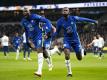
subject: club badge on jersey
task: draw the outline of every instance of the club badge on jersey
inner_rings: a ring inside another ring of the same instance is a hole
[[[69,25],[66,29],[67,33],[70,34],[73,32],[72,29],[71,25],[70,27]]]
[[[32,24],[28,24],[28,26],[27,26],[31,32],[32,31],[34,30],[34,26],[33,28]]]

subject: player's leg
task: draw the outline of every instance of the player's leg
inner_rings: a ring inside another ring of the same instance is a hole
[[[42,76],[42,72],[43,62],[43,55],[42,48],[38,48],[37,51],[38,63],[38,68],[36,72],[34,72],[34,74],[40,77]]]
[[[54,48],[52,49],[50,49],[50,55],[51,55],[58,53],[56,54],[61,55],[62,49],[62,47],[60,47],[64,44],[61,45],[61,43],[56,42],[52,43],[54,44]]]
[[[65,41],[64,44],[64,49],[65,59],[65,63],[67,68],[68,74],[67,75],[68,77],[73,75],[72,74],[70,59],[70,47],[69,43]]]
[[[64,48],[65,59],[65,63],[67,68],[68,73],[67,76],[72,76],[71,66],[70,59],[70,50],[66,48]]]
[[[51,71],[53,67],[52,60],[51,56],[49,54],[48,49],[45,49],[44,47],[43,51],[43,55],[48,65],[49,69],[49,71]]]
[[[97,55],[97,47],[94,47],[94,53],[95,57],[99,57]]]
[[[48,63],[49,71],[51,71],[53,67],[52,60],[49,49],[51,45],[50,44],[50,40],[45,40],[44,43],[43,51],[43,55],[47,63]]]
[[[6,59],[7,57],[6,50],[6,46],[3,46],[3,52]]]
[[[57,53],[59,55],[61,55],[61,51],[59,50],[57,45],[55,46],[54,47],[54,48],[50,50],[48,51],[50,51],[50,55],[53,55]]]
[[[26,43],[23,43],[23,52],[24,60],[26,60],[26,49],[27,51],[26,47]]]
[[[96,48],[97,47],[93,46],[93,51],[95,58],[96,56]]]
[[[96,54],[98,58],[98,45],[96,48]]]
[[[34,42],[35,47],[37,48],[37,52],[38,62],[38,68],[36,72],[34,72],[34,74],[40,77],[42,76],[42,72],[43,62],[43,53],[42,44],[42,40],[38,40]]]
[[[28,60],[32,60],[30,57],[30,49],[28,49]]]
[[[17,46],[16,51],[16,60],[20,59],[19,58],[19,52],[20,48],[21,47]]]
[[[99,59],[103,58],[102,57],[102,48],[99,48]]]
[[[30,57],[30,48],[27,44],[26,47],[28,54],[28,60],[32,60]]]
[[[49,51],[51,56],[52,55],[53,55],[57,53],[59,55],[61,55],[62,49],[62,48],[60,44],[60,43],[53,41],[54,48],[51,48]],[[62,43],[62,45],[63,45],[63,44]]]
[[[82,48],[80,43],[78,42],[76,42],[72,44],[72,48],[73,48],[76,54],[76,56],[78,60],[82,60],[82,58],[84,54],[84,52],[82,52]]]
[[[6,53],[8,57],[9,55],[9,50],[7,45],[6,47]]]

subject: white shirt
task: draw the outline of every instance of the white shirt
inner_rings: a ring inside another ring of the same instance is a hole
[[[26,43],[26,38],[25,31],[22,36],[23,36],[23,43]]]
[[[94,46],[98,47],[98,43],[99,45],[98,40],[99,39],[95,39],[92,41],[93,45]]]
[[[9,38],[7,36],[3,36],[1,39],[1,42],[2,46],[8,46],[9,44]]]
[[[104,40],[101,36],[98,40],[98,47],[101,48],[104,46]]]

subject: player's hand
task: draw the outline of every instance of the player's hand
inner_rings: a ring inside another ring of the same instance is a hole
[[[44,39],[48,39],[48,36],[46,35],[44,35]]]
[[[34,45],[31,41],[26,44],[29,46],[29,47],[34,49],[36,47]]]
[[[90,48],[90,44],[89,44],[85,47]]]

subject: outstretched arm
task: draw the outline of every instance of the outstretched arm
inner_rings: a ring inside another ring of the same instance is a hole
[[[55,36],[57,36],[59,33],[61,29],[62,26],[61,23],[62,25],[61,21],[57,21],[56,27],[56,31],[54,35]]]
[[[55,33],[56,32],[56,28],[52,25],[52,32]]]
[[[54,27],[52,24],[51,32],[50,30],[48,37],[50,35],[51,38],[53,38],[56,31],[55,25]]]
[[[88,47],[92,46],[94,42],[92,41],[91,43],[87,45]]]
[[[92,19],[86,18],[75,16],[73,17],[78,21],[85,21],[94,23],[98,23],[98,21]]]

